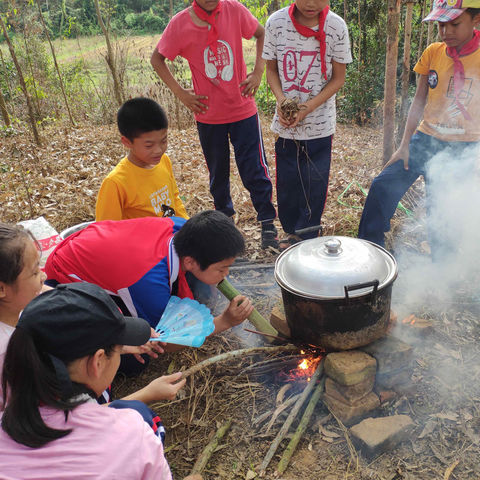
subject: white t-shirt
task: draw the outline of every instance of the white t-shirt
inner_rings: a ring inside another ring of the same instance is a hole
[[[297,99],[299,103],[303,103],[319,94],[327,83],[321,72],[320,47],[318,40],[314,37],[304,37],[297,32],[289,16],[288,6],[272,14],[267,21],[264,46],[262,57],[267,60],[277,60],[278,70],[283,92],[287,98]],[[280,125],[276,112],[270,129],[284,138],[303,140],[327,137],[335,133],[336,119],[335,94],[309,115],[293,129],[284,128]],[[325,20],[326,48],[325,58],[327,70],[327,79],[330,80],[332,75],[332,60],[341,63],[350,63],[352,60],[347,26],[343,19],[333,12],[329,11]],[[317,25],[313,30],[319,30]]]
[[[1,382],[4,360],[9,340],[11,336],[15,329],[15,328],[0,321],[0,411],[4,410],[3,409],[3,392]]]
[[[72,428],[72,432],[63,438],[55,440],[40,448],[30,448],[15,442],[0,428],[0,460],[2,480],[37,480],[41,479],[58,480],[172,480],[168,464],[164,456],[162,442],[136,411],[131,409],[113,409],[98,405],[94,400],[78,406],[70,413],[66,422],[63,412],[45,407],[41,408],[42,417],[49,426],[61,429]]]

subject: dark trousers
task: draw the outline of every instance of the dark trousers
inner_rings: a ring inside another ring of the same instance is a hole
[[[197,122],[197,127],[202,148],[209,171],[210,179],[210,191],[213,197],[215,208],[230,217],[235,214],[230,191],[230,151],[229,140],[233,145],[236,163],[243,184],[250,194],[251,201],[257,213],[257,220],[261,221],[272,220],[276,217],[276,212],[272,202],[272,183],[269,175],[258,114],[237,122],[222,124],[208,124]]]
[[[424,176],[426,188],[426,199],[427,213],[429,209],[429,181],[427,169],[427,163],[441,151],[453,160],[459,156],[465,148],[477,142],[447,142],[439,140],[432,136],[417,132],[412,136],[409,146],[409,169],[405,171],[402,159],[391,165],[381,172],[372,182],[364,207],[357,237],[371,241],[384,247],[384,232],[390,231],[390,221],[396,210],[398,203],[406,192],[420,175]],[[438,243],[433,232],[430,232],[430,242],[433,252],[434,246]]]
[[[275,144],[276,160],[276,180],[277,198],[279,219],[283,229],[286,233],[293,234],[298,230],[310,227],[320,226],[321,219],[327,196],[329,175],[331,160],[332,136],[309,140],[292,140],[279,137]],[[304,239],[317,237],[319,229],[300,235]]]

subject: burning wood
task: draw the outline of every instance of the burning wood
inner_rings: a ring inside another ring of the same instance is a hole
[[[297,351],[298,347],[291,345],[283,345],[285,346],[262,347],[256,347],[232,351],[215,356],[205,360],[191,367],[183,372],[182,378],[186,378],[191,375],[207,367],[219,362],[235,358],[239,356],[243,356],[261,353],[275,353],[293,351]]]
[[[324,361],[321,359],[310,381],[298,399],[288,416],[271,445],[269,450],[262,463],[260,466],[260,477],[264,476],[267,468],[272,458],[288,431],[293,421],[296,417],[300,409],[317,383],[317,380],[323,375],[323,367]]]

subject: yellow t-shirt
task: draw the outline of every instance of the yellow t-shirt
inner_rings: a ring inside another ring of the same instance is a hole
[[[446,45],[442,42],[437,42],[428,46],[415,66],[414,71],[422,75],[428,75],[428,96],[423,115],[423,119],[418,129],[424,133],[445,141],[480,141],[480,48],[469,55],[460,57],[465,73],[465,82],[459,98],[473,120],[466,120],[455,102],[455,97],[453,80],[454,70],[454,62],[446,53]]]
[[[107,220],[118,220],[152,216],[163,217],[162,204],[174,208],[176,216],[188,219],[187,212],[179,195],[179,191],[173,174],[171,161],[165,153],[159,164],[150,169],[142,168],[135,165],[126,157],[122,159],[103,181],[97,197],[96,210],[96,221]]]

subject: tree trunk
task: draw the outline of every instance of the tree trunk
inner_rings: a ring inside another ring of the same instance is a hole
[[[424,22],[421,22],[420,27],[418,46],[417,57],[417,61],[421,56],[423,52],[424,30]],[[426,15],[426,9],[427,1],[429,0],[422,0],[421,5],[421,13],[420,18],[423,19]]]
[[[111,72],[114,85],[114,93],[118,104],[120,107],[123,103],[123,95],[116,66],[116,61],[115,57],[110,40],[109,32],[102,18],[99,4],[99,0],[94,0],[97,17],[99,23],[104,34],[106,41],[107,49],[106,62],[109,67]]]
[[[2,51],[0,48],[0,58],[2,66],[3,73],[5,77],[5,81],[7,86],[9,97],[11,101],[11,110],[14,117],[15,117],[14,97],[12,91],[10,78],[7,70]]]
[[[63,81],[59,67],[57,61],[54,47],[51,41],[49,33],[45,23],[39,0],[36,0],[39,12],[39,16],[46,36],[49,44],[54,62],[55,67],[59,80],[61,89],[65,104],[71,124],[75,127],[75,123],[72,116],[69,104],[65,90]]]
[[[429,21],[431,22],[426,22],[428,23],[427,34],[427,46],[431,44],[433,39],[434,31],[434,25],[436,22]],[[433,6],[433,4],[434,0],[431,0],[430,3],[430,11]]]
[[[172,19],[173,15],[173,8],[174,10],[173,0],[169,0],[169,19]]]
[[[6,103],[2,92],[0,89],[0,111],[6,127],[9,127],[11,124],[10,119],[6,105]]]
[[[398,37],[401,0],[388,0],[387,33],[386,64],[385,71],[384,94],[384,102],[383,121],[384,125],[383,132],[383,165],[387,162],[391,156],[394,150],[395,136],[395,114],[396,92],[396,75],[398,51]]]
[[[348,5],[347,0],[344,0],[344,8],[343,17],[344,21],[348,24]]]
[[[38,90],[30,54],[29,47],[29,43],[27,40],[27,32],[25,27],[23,30],[23,37],[25,49],[27,66],[30,71],[31,80],[33,88],[34,95],[32,98],[32,104],[35,110],[36,116],[39,120],[42,118],[40,105],[40,101],[38,95]]]
[[[362,63],[362,49],[364,32],[362,31],[361,16],[361,0],[357,0],[357,17],[358,37],[358,41],[357,60],[359,68]]]
[[[404,36],[404,45],[403,66],[402,73],[401,96],[401,105],[399,115],[399,123],[397,131],[397,142],[399,141],[405,126],[408,109],[408,94],[410,74],[411,43],[412,29],[413,1],[409,1],[406,4]]]
[[[0,15],[0,26],[4,35],[7,44],[18,75],[18,80],[20,84],[21,88],[26,100],[30,124],[35,141],[39,146],[41,143],[36,124],[34,115],[32,102],[29,95],[28,91],[20,65],[18,61],[12,44],[8,36],[7,30],[5,24],[3,20],[2,15]]]

